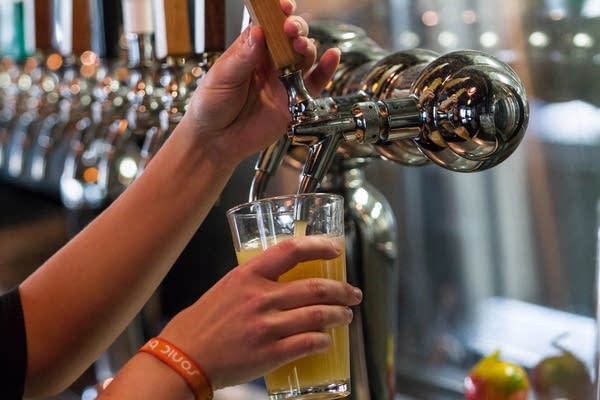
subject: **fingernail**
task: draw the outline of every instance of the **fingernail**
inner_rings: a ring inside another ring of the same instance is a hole
[[[349,307],[347,307],[347,311],[349,323],[350,322],[353,320],[353,310]]]
[[[242,34],[244,42],[248,47],[252,47],[254,45],[253,40],[253,38],[251,33],[252,29],[252,27],[251,25],[247,27],[246,28]]]
[[[302,33],[303,27],[301,23],[298,21],[294,21],[294,23],[297,29],[297,32],[300,36]]]
[[[248,47],[252,47],[254,46],[254,42],[253,35],[251,33],[251,28],[248,28],[247,40],[248,46]]]
[[[361,300],[362,300],[363,295],[361,290],[358,288],[354,288],[353,291],[353,293],[356,299],[360,301]]]
[[[343,247],[339,241],[337,240],[331,240],[331,244],[335,251],[338,255],[342,253],[343,249]]]

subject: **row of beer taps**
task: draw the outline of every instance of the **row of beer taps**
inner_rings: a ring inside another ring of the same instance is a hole
[[[224,47],[224,7],[221,2],[212,1],[209,20],[203,18],[207,11],[196,12],[187,0],[151,1],[118,0],[102,1],[25,1],[2,2],[3,14],[12,17],[11,32],[2,32],[0,75],[0,179],[35,190],[60,196],[65,206],[75,209],[101,207],[113,200],[138,176],[184,113],[191,93]],[[32,39],[36,41],[35,52],[25,50]]]
[[[223,1],[205,1],[202,10],[195,9],[200,2],[184,0],[113,0],[65,1],[22,0],[2,2],[0,13],[14,17],[0,36],[0,178],[33,189],[58,194],[67,208],[99,208],[116,198],[136,179],[186,110],[190,94],[224,48],[225,13]],[[468,172],[490,168],[507,158],[517,147],[528,125],[528,102],[518,75],[507,65],[493,57],[477,51],[459,51],[442,56],[422,48],[388,53],[372,42],[359,27],[324,21],[311,23],[311,31],[321,50],[334,45],[342,50],[342,63],[322,97],[314,98],[305,89],[293,50],[272,55],[288,93],[292,122],[283,137],[259,155],[249,197],[253,199],[263,196],[269,178],[284,158],[298,158],[304,165],[299,182],[299,192],[316,191],[327,173],[346,160],[382,158],[407,165],[436,164],[455,171]],[[266,29],[269,48],[287,48],[281,28],[265,25],[280,10],[277,0],[246,0],[252,19]],[[307,150],[299,156],[298,147]]]

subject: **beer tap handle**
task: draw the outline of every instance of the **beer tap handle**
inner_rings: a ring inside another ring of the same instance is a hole
[[[269,51],[271,57],[276,68],[285,73],[289,73],[297,70],[300,60],[300,56],[293,48],[291,41],[287,36],[283,30],[283,25],[286,17],[280,7],[279,0],[244,0],[253,21],[260,25],[263,30]]]
[[[32,0],[24,0],[19,2],[7,1],[0,2],[0,18],[2,22],[0,30],[0,57],[7,56],[20,63],[35,52],[35,30],[33,18],[34,4]]]
[[[91,44],[92,37],[91,24],[90,1],[79,1],[73,0],[72,7],[72,51],[74,55],[80,55],[92,49],[92,42]]]
[[[226,23],[225,17],[226,15],[225,2],[221,0],[203,0],[205,1],[194,0],[194,44],[196,54],[213,53],[222,53],[226,47],[226,33],[225,29]]]
[[[312,103],[312,99],[305,87],[302,77],[302,72],[298,67],[301,57],[293,48],[291,41],[282,29],[286,17],[280,7],[279,0],[244,0],[249,17],[262,28],[264,33],[270,55],[276,69],[282,72],[281,80],[286,88],[288,95],[289,110],[294,119],[301,117],[305,109]],[[251,201],[263,196],[269,179],[280,164],[292,140],[285,134],[281,139],[261,152],[255,166],[255,175],[251,185],[249,197]]]
[[[189,56],[192,52],[192,46],[188,0],[154,0],[153,5],[155,25],[155,52],[157,60],[162,60],[169,56]]]
[[[91,37],[91,49],[101,60],[112,61],[116,60],[119,55],[119,42],[122,18],[121,11],[121,0],[90,0],[89,4]]]
[[[52,39],[52,44],[58,53],[66,59],[75,55],[80,54],[87,50],[91,50],[91,39],[90,20],[89,3],[86,1],[60,0],[54,0],[52,10],[53,14]]]
[[[34,4],[35,8],[35,15],[34,19],[35,23],[35,47],[44,53],[52,50],[51,37],[50,2],[47,0],[35,0]]]

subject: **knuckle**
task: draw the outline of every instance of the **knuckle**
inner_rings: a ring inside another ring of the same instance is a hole
[[[327,297],[327,291],[325,285],[322,280],[316,278],[312,278],[307,280],[308,288],[310,292],[315,298],[319,299],[323,299]]]
[[[320,308],[316,308],[312,310],[311,309],[310,317],[311,321],[318,327],[323,327],[325,326],[327,321],[326,314],[324,310]]]
[[[272,331],[272,325],[264,319],[259,319],[254,320],[251,325],[251,329],[249,331],[249,336],[255,338],[259,343],[265,338],[269,336]]]
[[[285,240],[279,244],[280,248],[280,250],[284,252],[286,254],[296,259],[299,257],[300,250],[300,246],[296,240]]]
[[[248,268],[246,268],[238,266],[239,267],[234,268],[228,272],[225,276],[225,278],[229,284],[239,284],[239,282],[244,282],[248,276]]]
[[[309,354],[321,351],[328,347],[330,339],[329,335],[322,333],[316,332],[309,335],[305,335],[301,344],[303,354]]]
[[[271,296],[264,292],[255,293],[248,298],[247,301],[248,304],[252,309],[262,311],[268,310],[272,306],[272,301]]]

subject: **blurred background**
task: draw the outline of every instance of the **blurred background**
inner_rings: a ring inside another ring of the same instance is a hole
[[[399,329],[394,348],[398,397],[404,399],[461,399],[465,374],[480,357],[500,349],[502,357],[531,370],[547,357],[570,353],[584,364],[589,381],[597,380],[597,295],[600,182],[600,3],[596,0],[507,0],[500,3],[489,0],[385,0],[327,1],[297,0],[299,13],[309,21],[334,20],[356,25],[384,49],[391,52],[418,47],[445,53],[459,49],[478,49],[492,54],[513,67],[526,85],[531,108],[529,127],[522,144],[511,157],[493,169],[470,174],[447,171],[432,165],[410,168],[379,159],[367,166],[367,179],[388,199],[397,220],[399,277]],[[75,210],[66,206],[57,193],[23,185],[6,174],[0,180],[0,293],[19,283],[100,210]],[[254,168],[254,157],[242,163],[206,221],[158,291],[140,324],[150,333],[165,320],[197,298],[236,263],[224,215],[228,208],[247,199]],[[226,44],[236,36],[242,25],[242,3],[230,0],[226,1]],[[7,103],[9,74],[5,61],[0,77],[0,103]],[[74,386],[71,396],[78,397],[89,381],[98,378],[97,369]],[[10,131],[0,129],[0,143],[7,144]],[[7,27],[7,19],[1,19],[0,32]],[[2,0],[4,12],[11,1]]]
[[[450,392],[460,392],[465,371],[473,363],[472,354],[488,354],[499,348],[503,357],[532,369],[547,356],[560,354],[563,346],[586,363],[590,376],[596,376],[596,295],[598,220],[596,210],[600,195],[600,7],[599,1],[538,0],[495,2],[487,0],[446,1],[374,1],[351,2],[298,1],[305,18],[338,18],[360,26],[385,49],[399,50],[420,47],[443,53],[458,49],[478,49],[492,54],[511,65],[525,82],[531,108],[529,128],[522,144],[510,158],[491,170],[469,174],[454,173],[432,166],[413,168],[382,162],[369,166],[368,179],[389,199],[398,221],[400,269],[400,334],[397,342],[399,391],[421,398],[453,398]]]

